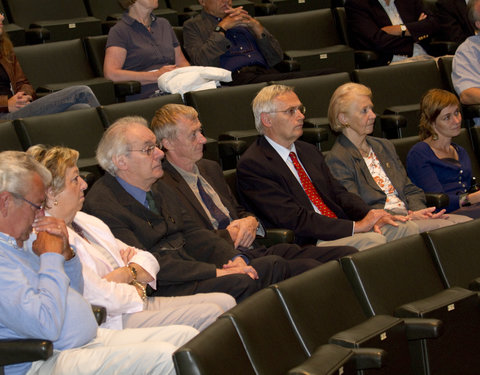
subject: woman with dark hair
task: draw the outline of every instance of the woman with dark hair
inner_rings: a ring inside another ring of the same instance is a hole
[[[107,41],[104,68],[105,77],[114,81],[129,80],[139,81],[142,85],[141,93],[127,97],[127,100],[134,100],[153,96],[158,89],[157,79],[163,74],[176,68],[190,65],[183,54],[180,45],[170,24],[165,19],[156,17],[151,13],[158,5],[158,0],[119,0],[120,4],[127,10],[123,15],[121,20],[110,30]]]
[[[439,89],[432,89],[425,94],[421,102],[420,137],[422,141],[413,146],[407,157],[407,173],[414,183],[425,191],[446,193],[449,197],[450,202],[446,212],[454,212],[474,218],[480,217],[480,192],[469,192],[471,187],[472,171],[470,159],[465,149],[452,142],[452,138],[460,134],[462,120],[459,102],[455,95],[447,91]]]
[[[20,65],[14,52],[12,43],[4,32],[3,25],[4,15],[0,13],[0,120],[12,120],[18,118],[49,114],[62,112],[68,110],[99,106],[100,104],[94,94],[88,86],[72,86],[45,96],[36,100],[35,92],[25,75]]]

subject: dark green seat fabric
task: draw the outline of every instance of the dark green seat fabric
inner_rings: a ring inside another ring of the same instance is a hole
[[[4,0],[3,2],[10,20],[20,26],[26,29],[32,27],[42,27],[50,30],[50,41],[68,40],[85,36],[101,34],[101,24],[98,18],[88,16],[83,0],[37,0],[33,1],[29,0]]]
[[[436,265],[446,288],[457,286],[480,291],[480,256],[478,236],[480,232],[480,220],[473,220],[473,221],[428,232],[422,234],[431,252]]]
[[[383,349],[387,352],[388,360],[385,367],[374,372],[379,374],[400,375],[411,374],[410,358],[405,327],[403,320],[387,315],[378,315],[369,319],[366,316],[338,262],[332,261],[302,274],[272,286],[278,295],[298,337],[307,349],[309,353],[313,353],[319,346],[329,342],[351,348],[361,348],[374,347]]]
[[[3,151],[10,150],[23,151],[22,145],[15,131],[12,121],[5,121],[0,123],[0,152]]]
[[[38,91],[47,92],[59,90],[63,88],[81,84],[89,86],[95,94],[101,104],[110,104],[116,102],[113,82],[102,77],[97,77],[94,73],[89,63],[82,41],[78,39],[44,44],[24,46],[15,48],[15,52],[22,67],[32,86]]]
[[[300,70],[307,70],[329,68],[334,68],[341,72],[343,71],[350,72],[354,69],[354,50],[341,42],[340,36],[336,27],[333,15],[331,9],[321,9],[304,12],[258,17],[258,19],[266,29],[273,34],[279,42],[286,56],[290,59],[296,60],[300,65]]]
[[[84,169],[90,169],[95,173],[99,173],[95,156],[95,152],[99,141],[103,134],[104,129],[103,124],[95,108],[91,108],[74,111],[69,111],[61,113],[49,115],[32,117],[15,120],[14,123],[17,133],[24,149],[36,144],[55,145],[61,145],[72,148],[80,152],[80,156],[78,163],[79,168]]]
[[[441,278],[437,271],[428,249],[420,235],[408,237],[362,252],[341,259],[342,266],[353,287],[367,315],[390,314],[405,318],[427,318],[440,319],[445,327],[444,335],[435,339],[418,339],[409,341],[412,356],[413,368],[416,374],[477,374],[480,363],[477,351],[480,340],[480,327],[478,323],[480,318],[479,298],[476,293],[460,288],[445,289]]]

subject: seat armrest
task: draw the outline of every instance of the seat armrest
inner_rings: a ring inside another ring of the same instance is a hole
[[[357,69],[362,69],[366,68],[375,67],[379,65],[379,56],[376,52],[369,50],[355,50],[354,53],[355,60],[355,64]]]
[[[41,44],[48,40],[50,40],[51,34],[49,30],[45,28],[41,27],[35,27],[37,28],[26,29],[25,32],[26,44],[30,45],[35,44]]]
[[[305,118],[304,121],[304,130],[305,128],[306,127],[319,127],[328,128],[330,127],[329,124],[328,118],[324,117],[317,117],[313,118]]]
[[[292,369],[288,373],[288,375],[323,375],[329,373],[331,374],[336,373],[343,373],[345,368],[348,367],[350,371],[345,371],[348,373],[352,373],[356,370],[355,355],[353,350],[330,344],[326,344],[317,348],[310,358],[301,364]]]
[[[39,360],[47,360],[53,353],[53,345],[51,341],[39,339],[20,339],[16,340],[0,340],[0,366],[4,366],[24,362],[31,362]]]
[[[440,337],[444,331],[444,325],[442,321],[438,319],[412,318],[403,318],[406,326],[406,334],[408,340],[414,340],[436,338]]]
[[[241,140],[222,140],[218,141],[218,145],[220,158],[231,157],[238,157],[243,154],[247,147],[246,141]]]
[[[381,128],[383,136],[390,139],[395,138],[402,138],[401,129],[406,128],[407,124],[407,120],[404,116],[396,114],[384,114],[379,116],[380,120]]]
[[[358,348],[353,350],[355,354],[354,358],[357,370],[360,370],[376,368],[381,368],[385,364],[387,355],[386,351],[382,349],[376,348]]]
[[[479,292],[480,290],[480,277],[476,278],[469,283],[469,289],[473,291]]]
[[[261,16],[266,16],[273,15],[277,13],[277,7],[275,4],[271,3],[255,3],[254,6],[255,11],[255,15],[256,17]]]
[[[326,129],[319,127],[309,127],[303,129],[303,133],[301,137],[301,139],[309,143],[316,144],[323,142],[328,140],[328,132]]]
[[[91,305],[91,307],[98,325],[100,325],[106,321],[106,314],[107,316],[106,308],[102,306],[95,305]]]
[[[276,65],[275,64],[275,69],[279,70],[278,71],[286,73],[300,71],[300,65],[297,60],[291,59],[285,59]]]
[[[123,98],[128,95],[140,94],[141,90],[141,86],[140,82],[131,80],[133,81],[124,81],[114,82],[115,97],[119,98]]]
[[[438,209],[444,208],[448,206],[449,204],[449,198],[447,194],[443,193],[437,193],[425,192],[426,202],[427,207],[431,207],[434,206]]]
[[[256,237],[256,241],[262,244],[263,246],[268,247],[280,243],[294,243],[294,231],[287,229],[275,228],[266,229],[265,237]]]

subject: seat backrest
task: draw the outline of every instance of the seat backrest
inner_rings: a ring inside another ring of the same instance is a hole
[[[295,334],[277,295],[272,289],[266,288],[249,297],[223,315],[220,319],[231,319],[245,347],[256,374],[272,375],[277,374],[285,374],[290,369],[306,360],[307,356],[306,352]]]
[[[15,131],[12,121],[5,121],[0,123],[0,152],[3,151],[10,150],[23,151],[22,145]]]
[[[219,374],[244,375],[254,375],[255,373],[239,336],[231,320],[220,318],[191,340],[178,349],[173,355],[174,362],[176,371],[178,375],[196,375]]]
[[[462,147],[466,150],[470,158],[472,169],[472,176],[477,178],[477,181],[480,181],[480,165],[473,147],[472,142],[467,129],[462,128],[459,135],[453,138],[452,141]]]
[[[36,144],[57,145],[61,145],[75,149],[80,152],[80,158],[78,163],[79,167],[95,166],[97,163],[95,157],[95,153],[98,143],[102,136],[104,129],[103,124],[97,112],[96,108],[85,109],[41,116],[30,117],[17,120],[13,122],[24,149]]]
[[[331,9],[321,9],[312,11],[269,16],[258,17],[258,19],[266,29],[276,37],[284,51],[295,50],[305,50],[314,49],[341,44],[341,40],[337,30]]]
[[[99,107],[98,110],[105,127],[109,126],[118,119],[127,116],[140,116],[145,118],[149,124],[157,110],[166,104],[183,104],[180,94],[173,94],[144,99],[140,101],[134,101],[122,103],[118,103]]]
[[[23,46],[15,48],[15,52],[22,68],[32,85],[36,88],[44,84],[51,83],[59,83],[75,81],[80,81],[93,78],[94,76],[85,52],[82,41],[79,39],[70,40],[43,44]]]
[[[104,77],[103,67],[105,55],[105,49],[108,35],[101,35],[99,36],[89,36],[84,38],[84,42],[87,55],[89,61],[95,76],[100,77]]]
[[[311,355],[318,346],[328,343],[328,339],[334,334],[352,327],[364,321],[366,317],[350,285],[337,261],[331,261],[295,277],[281,282],[272,287],[279,296],[283,306],[296,332]]]
[[[429,89],[436,88],[444,89],[445,87],[439,71],[434,60],[391,65],[366,69],[354,69],[353,76],[354,81],[365,85],[371,88],[373,96],[373,102],[376,113],[383,113],[385,109],[392,106],[416,104],[420,103],[421,98]]]
[[[420,235],[414,235],[379,246],[341,259],[341,264],[357,295],[367,315],[371,316],[379,314],[393,314],[396,308],[405,304],[428,297],[443,290],[444,286],[431,257],[428,248]]]
[[[271,2],[276,6],[277,10],[277,14],[287,14],[299,12],[305,12],[320,9],[327,9],[331,8],[331,0],[304,0],[300,1],[296,0],[272,0]]]
[[[83,0],[34,0],[2,0],[11,21],[25,28],[29,28],[30,24],[35,21],[52,20],[66,19],[84,17],[88,16]]]
[[[453,84],[451,75],[452,73],[453,56],[443,56],[438,59],[438,66],[446,87],[452,92],[455,93],[455,90]]]
[[[348,26],[346,18],[345,8],[343,7],[337,7],[333,9],[333,10],[338,29],[341,37],[342,41],[343,44],[350,45],[348,31]]]
[[[234,130],[246,130],[255,129],[254,117],[251,107],[251,102],[259,91],[268,84],[259,82],[258,84],[253,84],[192,92],[189,92],[184,95],[185,103],[193,107],[197,110],[205,135],[211,138],[217,139],[219,135],[227,131]]]
[[[394,139],[390,139],[390,140],[393,144],[395,147],[396,152],[400,159],[400,160],[405,168],[406,168],[406,162],[408,153],[413,146],[417,143],[421,141],[419,136],[412,136],[410,137],[400,138]]]
[[[106,20],[108,16],[114,14],[123,13],[124,9],[119,4],[118,0],[84,0],[87,11],[89,15],[97,18],[102,20]]]
[[[468,288],[471,281],[480,277],[480,256],[478,236],[480,229],[480,220],[474,220],[469,222],[443,228],[422,234],[431,252],[443,281],[446,288],[457,286],[459,287]],[[461,244],[458,243],[461,238]]]

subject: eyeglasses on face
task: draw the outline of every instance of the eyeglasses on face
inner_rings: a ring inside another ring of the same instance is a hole
[[[287,110],[271,111],[266,113],[285,113],[288,115],[293,117],[297,112],[298,111],[302,114],[304,115],[306,112],[306,107],[303,105],[298,105],[300,106],[296,106],[285,109]]]
[[[139,150],[131,149],[127,150],[130,152],[134,152],[133,151],[137,152],[141,152],[147,155],[147,156],[151,156],[152,155],[155,148],[161,149],[161,146],[157,143],[152,145],[144,147],[144,148]]]
[[[15,193],[10,193],[16,198],[22,200],[30,205],[36,210],[44,210],[45,208],[46,202],[42,202],[41,205],[38,205],[28,200],[19,194]]]

